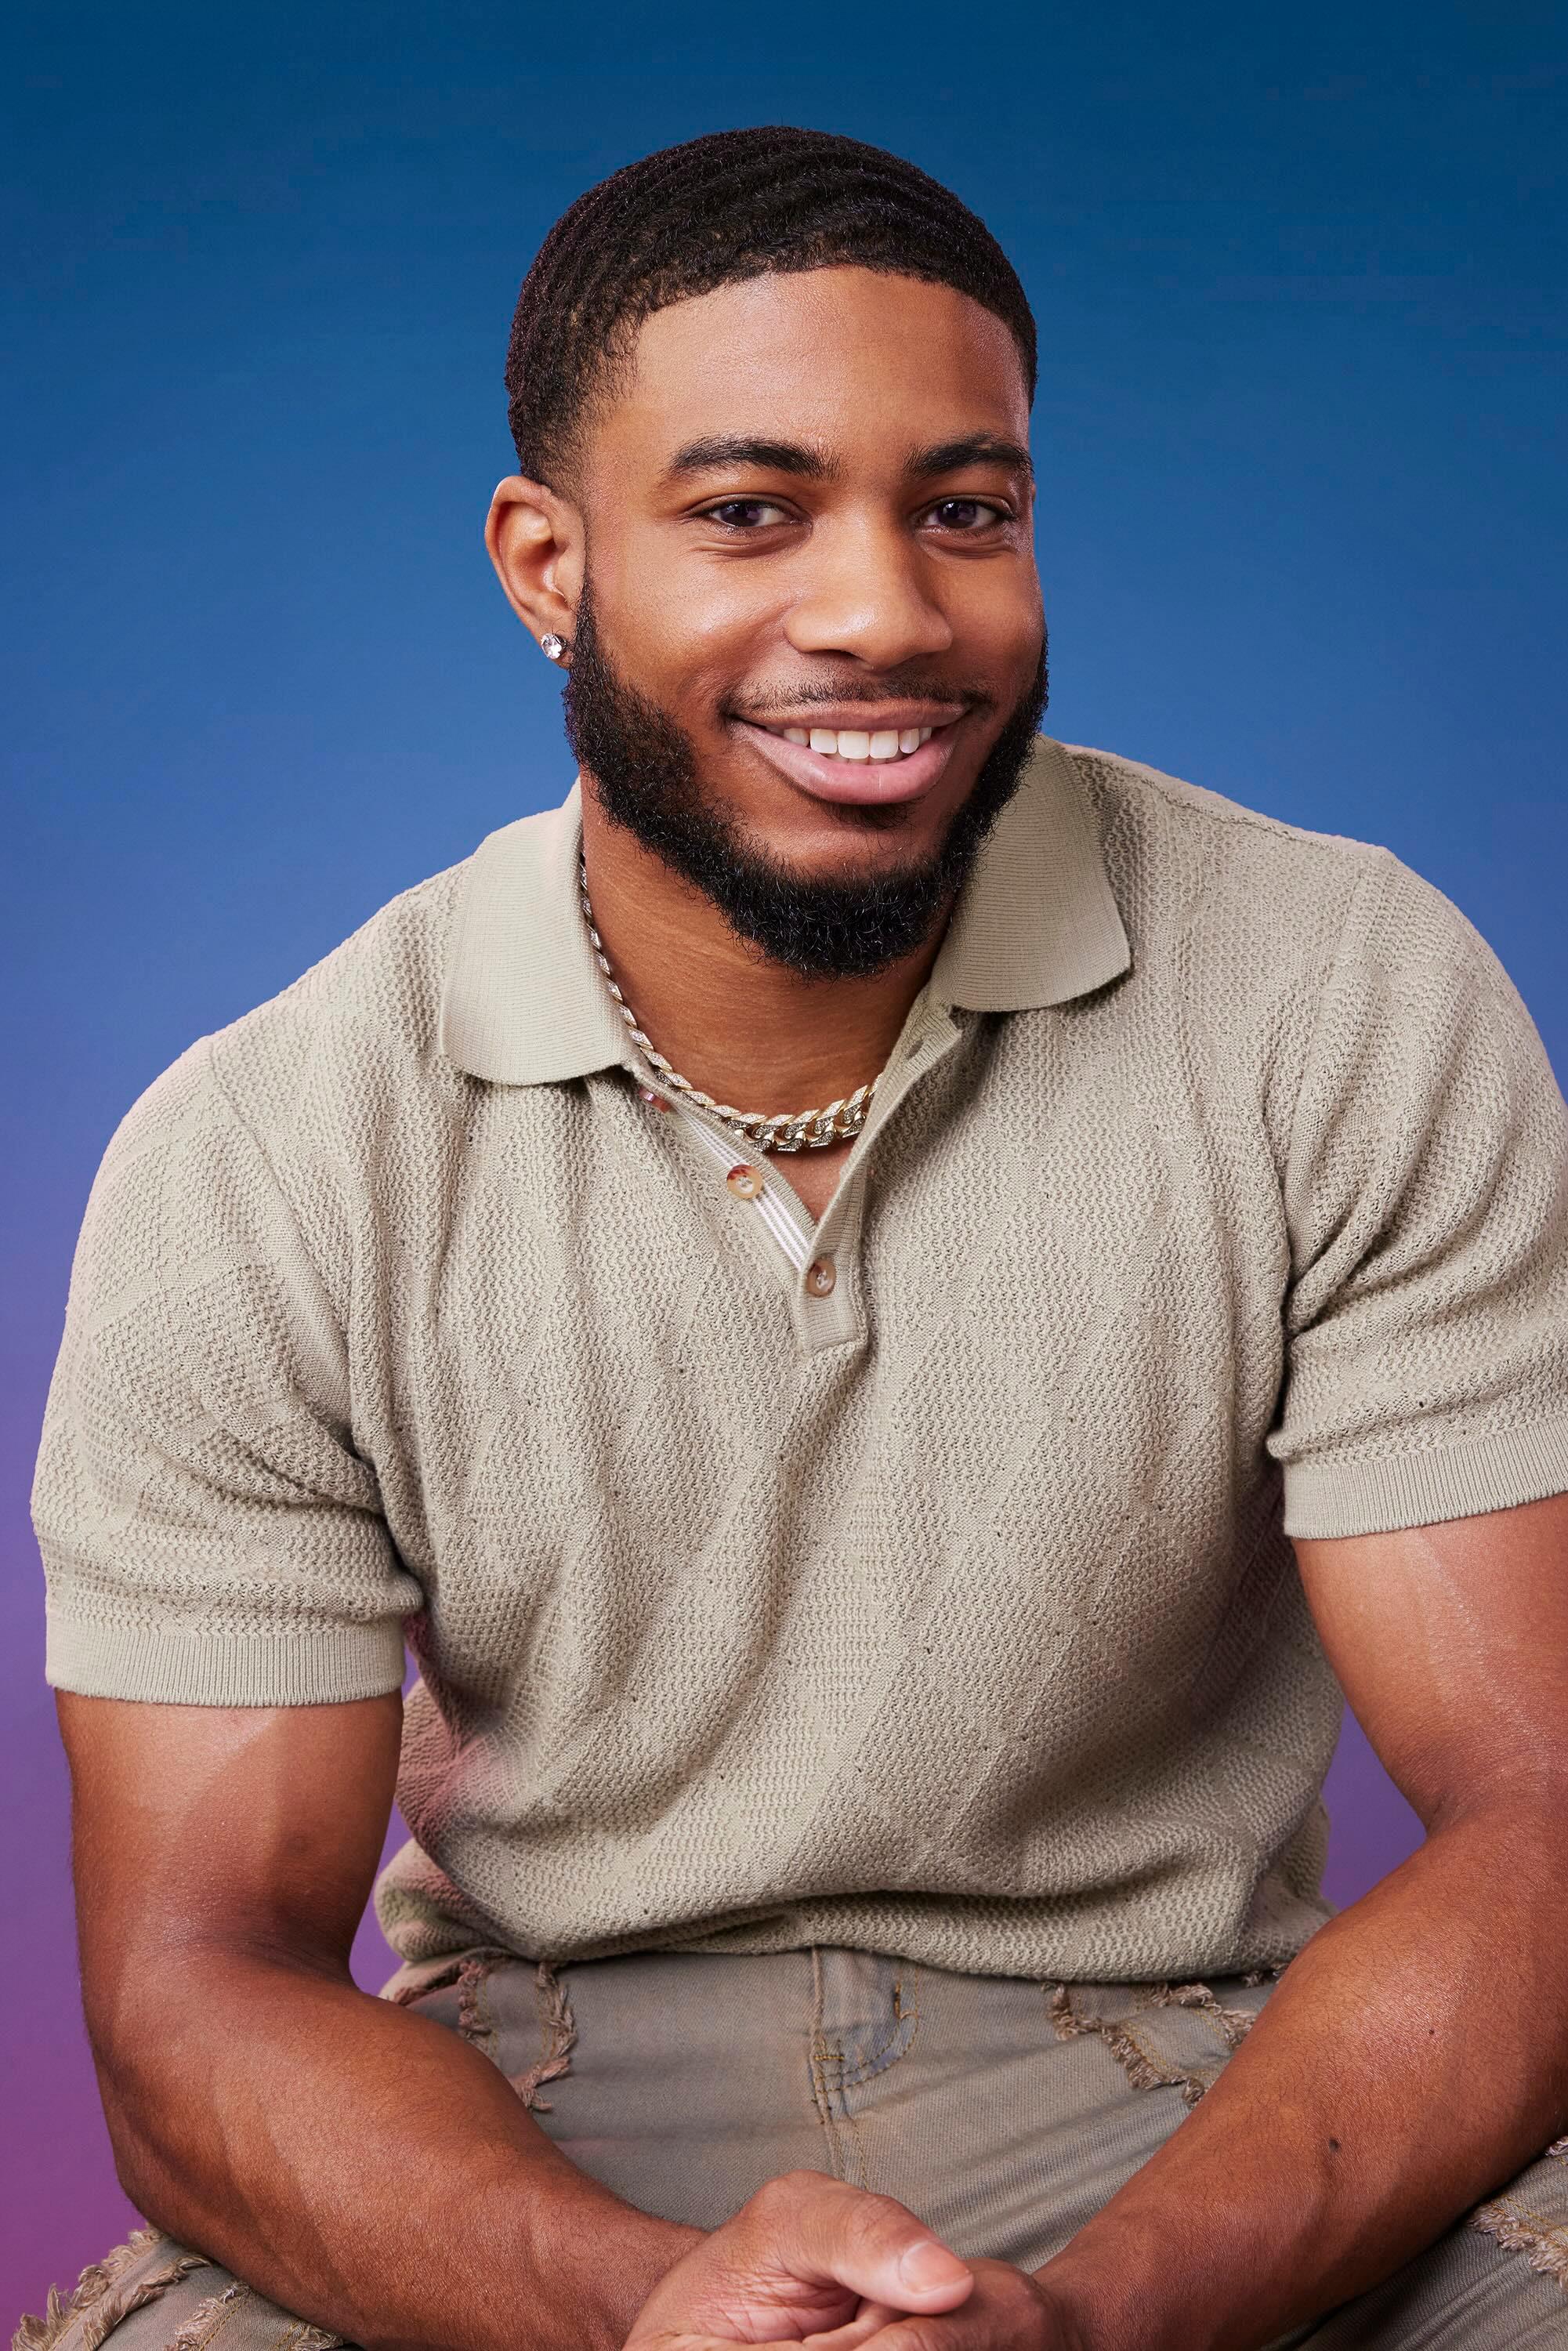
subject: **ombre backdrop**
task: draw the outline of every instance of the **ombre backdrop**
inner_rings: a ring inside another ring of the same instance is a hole
[[[5,82],[8,256],[1,393],[11,686],[5,698],[8,1267],[3,1277],[5,1610],[0,1714],[5,1824],[0,2318],[5,2329],[126,2229],[79,2020],[68,1883],[66,1783],[42,1671],[42,1590],[26,1497],[78,1224],[99,1155],[131,1099],[193,1040],[271,996],[406,885],[465,855],[489,828],[561,798],[570,783],[552,674],[503,609],[479,538],[491,486],[510,466],[500,371],[517,283],[550,220],[580,189],[627,159],[706,129],[783,120],[850,131],[906,152],[978,207],[1017,261],[1040,320],[1039,544],[1051,630],[1053,733],[1134,756],[1299,823],[1385,841],[1456,900],[1494,944],[1567,1071],[1563,378],[1567,32],[1560,10],[1527,5],[1128,5],[751,7],[335,5],[55,4],[14,14]],[[1416,1825],[1352,1728],[1332,1777],[1333,1896],[1351,1899],[1415,1842]],[[372,1925],[357,1947],[359,1980],[374,1987],[390,1964]]]

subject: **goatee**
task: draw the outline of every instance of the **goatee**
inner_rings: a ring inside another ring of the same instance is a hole
[[[595,778],[603,811],[711,900],[736,932],[769,959],[809,977],[865,977],[883,969],[926,942],[944,904],[964,882],[990,828],[1019,787],[1048,700],[1047,645],[1043,638],[1037,671],[987,755],[970,794],[953,817],[936,851],[916,862],[864,878],[810,879],[746,841],[727,810],[704,792],[691,740],[670,715],[616,674],[601,643],[586,580],[579,604],[564,698],[565,729],[578,761]]]

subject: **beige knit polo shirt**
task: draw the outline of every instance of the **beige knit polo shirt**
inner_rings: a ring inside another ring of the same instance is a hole
[[[1452,904],[1385,850],[1294,828],[1126,760],[1040,738],[1025,783],[989,838],[820,1225],[774,1169],[754,1197],[729,1186],[736,1139],[695,1110],[651,1106],[580,919],[578,792],[395,900],[277,998],[189,1049],[137,1102],[110,1144],[85,1217],[35,1489],[55,1685],[145,1701],[290,1705],[389,1693],[415,1653],[399,1796],[413,1835],[377,1888],[382,1926],[409,1964],[485,1941],[555,1962],[648,1948],[765,1952],[835,1942],[958,1970],[1071,1978],[1184,1976],[1282,1961],[1322,1923],[1322,1783],[1342,1714],[1286,1538],[1384,1530],[1510,1506],[1568,1489],[1568,1115],[1534,1027],[1494,956]]]

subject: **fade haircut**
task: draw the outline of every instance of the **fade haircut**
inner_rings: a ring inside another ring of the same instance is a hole
[[[506,371],[509,425],[523,475],[565,493],[582,422],[591,403],[625,381],[638,330],[650,314],[676,302],[754,276],[847,265],[945,284],[973,298],[1008,325],[1017,344],[1030,402],[1037,376],[1036,327],[1021,282],[985,224],[943,184],[891,152],[841,135],[785,125],[712,132],[657,152],[613,172],[578,197],[549,229],[524,280],[511,329]]]

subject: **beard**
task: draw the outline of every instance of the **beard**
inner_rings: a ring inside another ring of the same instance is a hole
[[[567,737],[580,767],[592,775],[604,813],[712,902],[736,933],[773,962],[810,978],[866,977],[884,969],[927,941],[946,903],[965,881],[988,831],[1019,787],[1049,697],[1045,636],[1035,673],[987,755],[968,797],[954,814],[936,850],[917,860],[863,878],[811,878],[746,840],[728,810],[704,790],[692,740],[664,709],[627,683],[612,667],[598,633],[587,579],[581,590],[563,701]],[[855,810],[866,830],[887,830],[903,816],[897,807]]]

